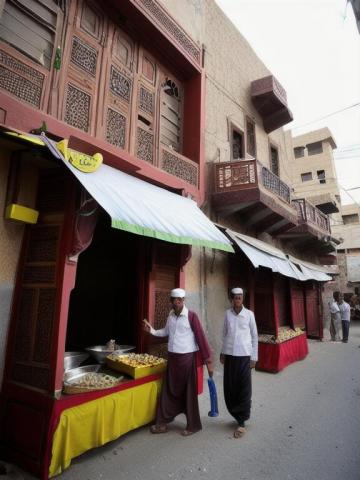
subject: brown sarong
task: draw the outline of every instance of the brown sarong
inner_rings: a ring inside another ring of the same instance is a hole
[[[178,414],[185,413],[187,420],[187,424],[186,429],[192,432],[196,432],[202,428],[200,417],[197,392],[196,359],[196,352],[182,354],[176,353],[168,352],[168,360],[167,369],[157,407],[156,424],[163,424],[170,423]]]

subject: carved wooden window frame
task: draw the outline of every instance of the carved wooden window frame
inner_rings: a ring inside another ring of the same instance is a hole
[[[270,171],[280,178],[281,169],[280,168],[280,150],[278,145],[272,141],[269,141],[269,167]],[[273,169],[273,163],[272,152],[273,150],[277,152],[277,171],[276,173]]]
[[[99,122],[98,129],[99,135],[111,144],[130,152],[131,148],[131,137],[133,125],[133,117],[134,101],[136,89],[135,69],[137,48],[135,43],[124,31],[111,22],[108,31],[109,40],[104,53],[106,63],[103,68],[107,68],[103,80],[104,82],[99,95],[99,109],[98,107]],[[116,115],[124,116],[125,122],[124,144],[118,144],[110,139],[109,124],[109,119],[110,109]],[[117,43],[120,38],[123,39],[130,49],[130,55],[126,62],[117,54]],[[128,97],[120,91],[117,92],[112,86],[115,76],[118,76],[120,82],[126,82],[129,86]]]
[[[184,110],[184,92],[185,90],[182,82],[171,73],[161,66],[160,67],[159,77],[158,96],[159,100],[158,127],[158,134],[159,144],[163,145],[171,149],[180,154],[182,154],[183,150]],[[179,94],[179,114],[178,112],[179,120],[179,126],[178,124],[179,132],[178,131],[179,142],[176,150],[173,146],[167,144],[161,140],[162,133],[161,132],[161,121],[163,109],[163,101],[168,99],[164,95],[170,96],[164,91],[165,82],[169,80],[175,83],[177,86]]]
[[[245,153],[255,158],[256,158],[257,151],[256,140],[256,124],[250,117],[246,116],[245,119],[245,139],[244,137],[245,145]],[[250,152],[249,149],[250,140],[249,139],[250,132],[248,126],[252,124],[253,130],[253,152]]]
[[[245,134],[243,129],[238,126],[238,125],[231,121],[229,122],[228,123],[228,132],[230,148],[230,160],[231,162],[235,162],[240,161],[240,160],[245,158]],[[241,151],[239,157],[237,158],[234,157],[234,133],[241,135],[242,140]]]
[[[103,44],[108,32],[108,27],[107,18],[104,12],[90,1],[84,0],[80,0],[77,5],[71,3],[69,17],[73,19],[72,27],[68,30],[63,58],[62,71],[66,72],[65,78],[61,78],[61,85],[59,89],[59,98],[62,99],[60,115],[61,119],[73,127],[92,135],[97,135],[99,114],[98,108],[103,108],[101,104],[99,105],[103,83],[103,79],[101,74],[104,58],[104,48]],[[89,95],[89,106],[87,112],[87,127],[85,122],[77,124],[76,118],[73,123],[68,120],[72,114],[67,108],[68,102],[68,92],[70,88],[75,88],[79,90],[84,100]],[[86,32],[81,26],[81,17],[84,6],[89,4],[98,15],[99,17],[100,32],[97,38]],[[82,44],[84,65],[74,60],[74,45],[76,40]],[[96,52],[94,71],[87,67],[87,63],[86,53]]]

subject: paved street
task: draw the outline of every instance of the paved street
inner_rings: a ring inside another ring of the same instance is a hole
[[[184,424],[182,418],[172,424],[170,432],[165,435],[151,435],[146,427],[132,432],[112,443],[88,453],[73,461],[71,468],[58,478],[62,480],[205,480],[239,480],[287,479],[300,480],[360,480],[360,325],[352,323],[349,344],[310,341],[310,353],[306,360],[296,363],[277,375],[255,372],[253,376],[254,388],[253,413],[245,438],[236,440],[232,437],[233,423],[225,409],[221,389],[221,373],[216,374],[221,415],[214,419],[207,417],[209,406],[208,392],[201,396],[201,407],[203,418],[203,431],[186,439],[179,434]],[[23,479],[29,480],[34,478],[23,473]]]

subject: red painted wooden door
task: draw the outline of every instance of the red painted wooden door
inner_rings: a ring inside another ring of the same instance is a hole
[[[305,328],[305,314],[304,297],[303,286],[300,282],[292,280],[290,284],[291,305],[292,323],[294,328],[298,327],[301,328]]]
[[[323,334],[322,316],[320,300],[319,288],[316,284],[312,282],[307,282],[305,289],[305,295],[306,317],[306,329],[308,337],[318,338],[322,338]]]
[[[255,317],[258,329],[260,333],[277,334],[277,330],[275,322],[274,312],[273,289],[273,275],[271,271],[263,268],[260,268],[255,270],[255,293],[254,297],[255,309]]]

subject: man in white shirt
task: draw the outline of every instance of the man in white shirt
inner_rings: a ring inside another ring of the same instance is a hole
[[[234,438],[241,438],[246,432],[245,423],[250,417],[252,390],[251,377],[251,369],[255,367],[258,356],[258,336],[254,313],[243,306],[243,289],[234,287],[231,291],[232,308],[226,311],[225,315],[223,331],[223,343],[219,361],[224,365],[224,392],[225,402],[228,410],[238,423],[238,427],[234,432]]]
[[[336,342],[340,341],[340,337],[341,319],[339,306],[338,304],[340,292],[334,292],[333,295],[333,301],[329,303],[330,315],[331,315],[330,324],[330,330],[331,340]]]
[[[342,342],[347,344],[348,340],[350,323],[350,315],[351,313],[350,304],[344,301],[343,297],[340,293],[339,300],[339,308],[341,317],[342,327],[342,337],[343,335]]]
[[[167,426],[179,413],[185,413],[187,420],[186,429],[182,431],[182,435],[188,436],[198,431],[202,428],[200,417],[197,392],[197,379],[196,368],[198,359],[200,364],[207,364],[209,376],[213,376],[210,347],[205,336],[200,322],[195,312],[188,310],[185,304],[185,293],[183,289],[178,288],[171,291],[171,302],[173,307],[168,316],[165,328],[156,330],[152,327],[148,321],[144,320],[144,328],[154,336],[163,337],[168,337],[168,360],[167,369],[157,409],[156,422],[150,429],[152,433],[167,433]]]

